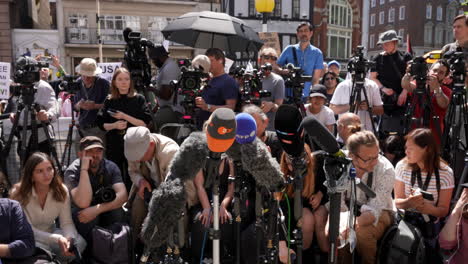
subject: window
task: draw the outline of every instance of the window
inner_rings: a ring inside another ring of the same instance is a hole
[[[446,12],[447,12],[446,17],[446,19],[447,23],[451,25],[454,18],[455,18],[457,11],[456,9],[452,8],[448,8]]]
[[[444,32],[443,26],[441,25],[437,25],[435,31],[435,45],[438,46],[442,46],[443,42]]]
[[[255,0],[249,0],[248,5],[248,16],[256,16],[257,13],[255,7]]]
[[[384,11],[381,11],[379,14],[379,24],[384,24],[385,20],[384,14],[385,15]]]
[[[443,19],[443,11],[441,6],[438,6],[436,10],[436,17],[437,21],[442,21]]]
[[[327,34],[328,48],[327,56],[331,58],[342,59],[347,59],[350,57],[351,53],[352,33],[353,29],[352,20],[352,9],[347,0],[329,0],[328,3],[328,8],[329,12],[328,17],[328,30]],[[374,22],[375,20],[375,14],[374,16]]]
[[[79,28],[87,28],[88,26],[88,22],[87,15],[85,14],[71,14],[70,13],[68,21],[69,20],[70,27]]]
[[[389,10],[388,17],[388,22],[394,22],[395,18],[395,10],[394,8],[390,8]]]
[[[394,2],[396,0],[389,0],[389,2]]]
[[[404,20],[405,18],[405,13],[406,9],[405,6],[400,6],[399,11],[399,20]]]
[[[432,45],[432,39],[433,27],[432,23],[429,23],[425,25],[424,30],[424,41],[425,45]]]
[[[161,31],[167,26],[168,22],[169,22],[174,18],[160,17],[149,17],[148,20],[148,39],[150,39],[153,43],[162,45],[162,43],[164,39],[164,37]]]
[[[429,3],[426,7],[426,19],[431,19],[432,17],[432,5],[430,4]]]
[[[371,7],[375,7],[376,5],[376,0],[371,0]]]
[[[375,14],[371,14],[370,21],[370,26],[375,26]]]
[[[292,0],[292,17],[293,19],[297,19],[300,18],[300,0]]]
[[[100,21],[101,33],[101,37],[103,42],[112,43],[118,43],[124,41],[122,33],[124,28],[128,27],[135,31],[140,31],[140,18],[135,16],[123,16],[105,15]]]
[[[380,5],[381,5],[385,4],[385,0],[380,0]]]
[[[371,34],[369,37],[369,48],[372,49],[375,47],[375,38],[374,34]]]
[[[403,43],[405,39],[404,33],[404,29],[399,29],[398,31],[398,35],[400,38]]]
[[[67,38],[69,42],[74,43],[89,43],[90,40],[89,37],[88,18],[86,14],[70,14],[68,17],[69,27],[67,30]]]

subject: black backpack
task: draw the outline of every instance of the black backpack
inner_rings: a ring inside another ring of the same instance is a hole
[[[92,229],[92,263],[97,264],[129,264],[134,263],[134,255],[132,243],[132,236],[130,228],[127,224],[121,223],[115,223],[107,228],[97,226]]]
[[[380,264],[421,264],[426,263],[426,249],[423,237],[419,229],[414,226],[410,223],[404,220],[402,220],[397,224],[392,225],[386,232],[380,241],[380,243],[377,254],[378,258],[376,263]]]

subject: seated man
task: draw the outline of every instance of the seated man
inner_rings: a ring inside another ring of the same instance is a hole
[[[86,136],[80,142],[80,150],[78,153],[79,158],[74,161],[66,170],[64,174],[66,184],[71,193],[72,201],[72,216],[78,232],[85,239],[88,244],[91,242],[91,231],[96,225],[105,227],[117,222],[123,221],[123,211],[121,207],[127,201],[127,192],[121,176],[120,171],[116,164],[103,158],[104,147],[101,139],[93,136]],[[115,198],[110,201],[101,196],[103,188],[112,189],[115,193]]]
[[[0,236],[0,263],[15,263],[21,259],[24,259],[33,255],[35,247],[34,235],[32,228],[27,219],[22,209],[20,204],[16,201],[4,198],[0,198],[0,225],[1,229]]]
[[[379,144],[377,139],[373,133],[369,131],[360,131],[350,136],[347,141],[348,157],[352,159],[352,164],[356,171],[356,177],[369,186],[375,193],[376,197],[372,198],[368,197],[361,189],[357,188],[356,195],[356,220],[355,229],[357,241],[356,245],[357,253],[362,257],[362,263],[369,264],[376,263],[377,242],[383,235],[386,230],[391,224],[393,220],[393,210],[392,193],[395,177],[395,172],[391,163],[384,157],[379,154]],[[341,212],[349,211],[351,188],[351,182],[347,181],[346,185],[347,189],[341,197]],[[351,263],[351,258],[348,245],[338,251],[338,256],[337,263]],[[346,230],[341,230],[340,237],[346,239],[350,233],[347,227]],[[329,220],[324,231],[328,235]],[[329,204],[327,205],[329,211]]]
[[[129,164],[129,175],[133,183],[133,185],[128,203],[132,205],[132,213],[131,226],[134,234],[133,241],[135,242],[140,231],[143,221],[147,214],[147,205],[149,202],[149,197],[144,194],[152,192],[159,184],[165,180],[171,160],[179,149],[178,144],[170,138],[159,134],[151,133],[148,128],[140,126],[129,128],[124,138],[124,152]],[[192,181],[189,186],[186,182],[186,190],[191,190],[192,196],[192,200],[195,195],[195,188]],[[189,206],[194,203],[189,202]]]

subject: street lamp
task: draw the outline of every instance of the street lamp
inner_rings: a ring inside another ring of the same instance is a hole
[[[269,13],[273,12],[275,5],[275,1],[273,0],[255,0],[255,6],[256,10],[258,13],[262,13],[263,17],[262,26],[262,32],[267,32],[267,19],[268,13]]]

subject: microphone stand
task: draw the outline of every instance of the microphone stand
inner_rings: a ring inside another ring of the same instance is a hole
[[[241,206],[241,198],[240,191],[244,174],[242,168],[242,164],[239,160],[234,162],[235,172],[235,177],[230,179],[231,183],[233,181],[235,186],[234,195],[234,201],[233,210],[235,222],[234,228],[235,232],[236,247],[235,252],[235,263],[240,264],[241,254],[241,222],[242,222],[240,206]]]
[[[255,223],[256,237],[256,249],[257,263],[260,264],[261,262],[261,248],[262,242],[261,237],[263,237],[263,218],[262,220],[263,212],[263,203],[261,191],[259,186],[256,187],[255,209],[256,219]]]
[[[221,152],[214,152],[210,151],[206,164],[206,168],[205,173],[206,173],[205,182],[205,187],[212,186],[213,204],[213,230],[212,234],[213,242],[213,264],[220,264],[220,239],[219,216],[219,188],[220,180],[218,171],[221,159]]]
[[[302,216],[302,211],[303,205],[302,201],[303,179],[307,172],[306,162],[304,157],[305,153],[304,152],[301,156],[292,158],[292,163],[294,174],[294,182],[293,180],[294,188],[294,216],[297,223],[296,228],[293,232],[293,236],[294,240],[290,243],[296,245],[296,258],[298,264],[302,264],[303,237],[302,230],[302,223],[300,223]]]

